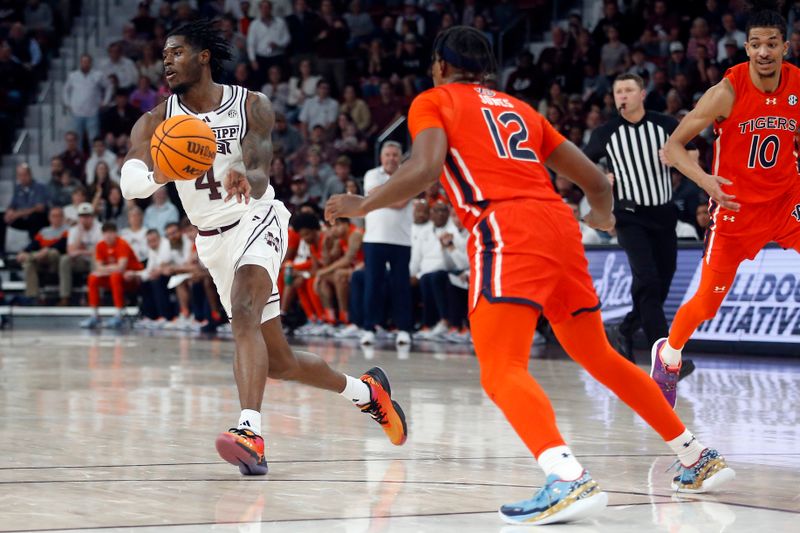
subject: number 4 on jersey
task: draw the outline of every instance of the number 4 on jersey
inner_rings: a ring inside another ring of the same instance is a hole
[[[491,110],[487,108],[482,108],[482,112],[492,138],[499,157],[527,161],[538,162],[539,158],[532,149],[522,146],[529,138],[528,128],[520,115],[511,111],[503,111],[495,118]],[[500,129],[508,130],[515,127],[504,142]]]
[[[209,189],[209,200],[217,200],[222,199],[222,195],[219,189],[223,184],[215,179],[213,167],[208,170],[208,172],[194,181],[196,190]]]

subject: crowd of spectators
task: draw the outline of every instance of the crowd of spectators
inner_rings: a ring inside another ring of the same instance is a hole
[[[19,257],[31,279],[33,270],[63,273],[96,269],[80,263],[74,236],[59,245],[51,242],[62,227],[81,228],[89,210],[97,225],[80,231],[93,234],[87,250],[103,239],[101,225],[126,240],[126,230],[137,234],[131,245],[144,269],[122,276],[126,284],[137,278],[146,289],[145,316],[153,323],[202,315],[190,308],[192,300],[204,301],[214,288],[190,254],[176,252],[191,232],[173,186],[163,189],[146,202],[124,202],[117,185],[132,123],[170,95],[161,72],[160,52],[170,29],[199,16],[217,18],[234,52],[220,80],[266,93],[276,110],[271,181],[277,195],[295,215],[296,232],[284,284],[284,312],[290,315],[297,301],[309,323],[302,332],[332,333],[331,324],[346,325],[338,333],[353,334],[358,327],[372,333],[389,324],[398,330],[398,341],[418,326],[425,328],[420,337],[466,336],[465,295],[468,279],[464,234],[437,185],[416,202],[377,216],[375,222],[353,219],[327,228],[319,220],[328,197],[341,192],[362,193],[393,172],[382,153],[380,166],[373,169],[375,138],[406,111],[413,97],[432,85],[428,68],[432,40],[438,31],[458,23],[480,28],[496,46],[501,31],[521,15],[538,20],[549,15],[546,2],[418,0],[371,1],[155,0],[141,3],[119,39],[109,43],[103,58],[81,57],[79,68],[70,73],[61,98],[73,117],[63,152],[53,155],[49,186],[37,185],[24,165],[18,171],[14,197],[4,222],[30,233],[32,246]],[[589,28],[578,10],[548,30],[546,45],[535,55],[525,47],[512,66],[502,66],[493,85],[531,104],[580,148],[595,129],[616,113],[610,91],[613,78],[624,71],[641,75],[648,89],[646,107],[681,119],[709,86],[719,81],[728,67],[743,60],[743,3],[712,0],[690,4],[667,0],[645,0],[626,8],[615,0],[605,0],[601,20]],[[673,187],[686,238],[697,239],[709,220],[699,188],[676,174]],[[582,192],[567,180],[554,175],[554,187],[579,217],[585,205]],[[696,140],[704,165],[708,163],[713,132],[707,131]],[[585,243],[613,243],[613,237],[583,226]],[[792,28],[789,61],[800,65],[800,30]],[[218,318],[217,304],[204,302],[208,321]],[[177,276],[189,284],[168,296]],[[397,151],[398,162],[403,147],[389,144],[382,151]],[[29,296],[37,299],[36,284],[30,283]],[[67,284],[62,279],[60,295],[63,302]],[[56,262],[56,252],[70,258]],[[168,261],[166,246],[174,252]]]

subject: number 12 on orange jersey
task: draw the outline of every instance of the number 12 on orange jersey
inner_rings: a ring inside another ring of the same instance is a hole
[[[493,140],[499,158],[508,158],[525,161],[539,162],[538,156],[531,148],[523,146],[527,141],[529,136],[528,129],[522,117],[514,111],[502,111],[496,118],[491,109],[481,108],[483,116]],[[509,132],[507,139],[503,140],[501,129]]]

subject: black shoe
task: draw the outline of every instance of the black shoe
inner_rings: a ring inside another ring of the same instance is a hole
[[[692,359],[683,359],[678,380],[679,381],[687,377],[693,373],[695,369],[695,365]]]
[[[631,362],[635,363],[635,360],[633,352],[633,340],[632,336],[627,336],[620,331],[620,324],[615,324],[607,327],[607,336],[613,348]]]

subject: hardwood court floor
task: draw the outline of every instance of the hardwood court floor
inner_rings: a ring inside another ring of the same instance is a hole
[[[470,354],[431,350],[397,354],[393,347],[365,352],[354,344],[322,342],[311,346],[336,367],[356,375],[377,363],[389,372],[395,398],[403,404],[410,423],[410,441],[401,449],[390,445],[377,425],[336,395],[298,385],[269,382],[264,406],[270,475],[246,479],[215,454],[214,437],[237,421],[239,408],[231,371],[232,341],[156,336],[139,333],[94,335],[65,329],[0,331],[0,531],[48,531],[67,530],[175,532],[214,531],[245,532],[519,532],[531,529],[505,526],[495,514],[499,504],[527,497],[539,487],[544,477],[501,414],[480,391],[476,361]],[[797,531],[800,506],[800,362],[702,357],[696,373],[682,384],[677,410],[702,441],[718,447],[739,474],[724,492],[713,496],[676,496],[669,487],[671,457],[668,448],[633,413],[571,362],[551,350],[531,361],[531,367],[553,400],[562,430],[572,448],[610,496],[610,506],[599,519],[548,529],[560,532],[753,532]]]

